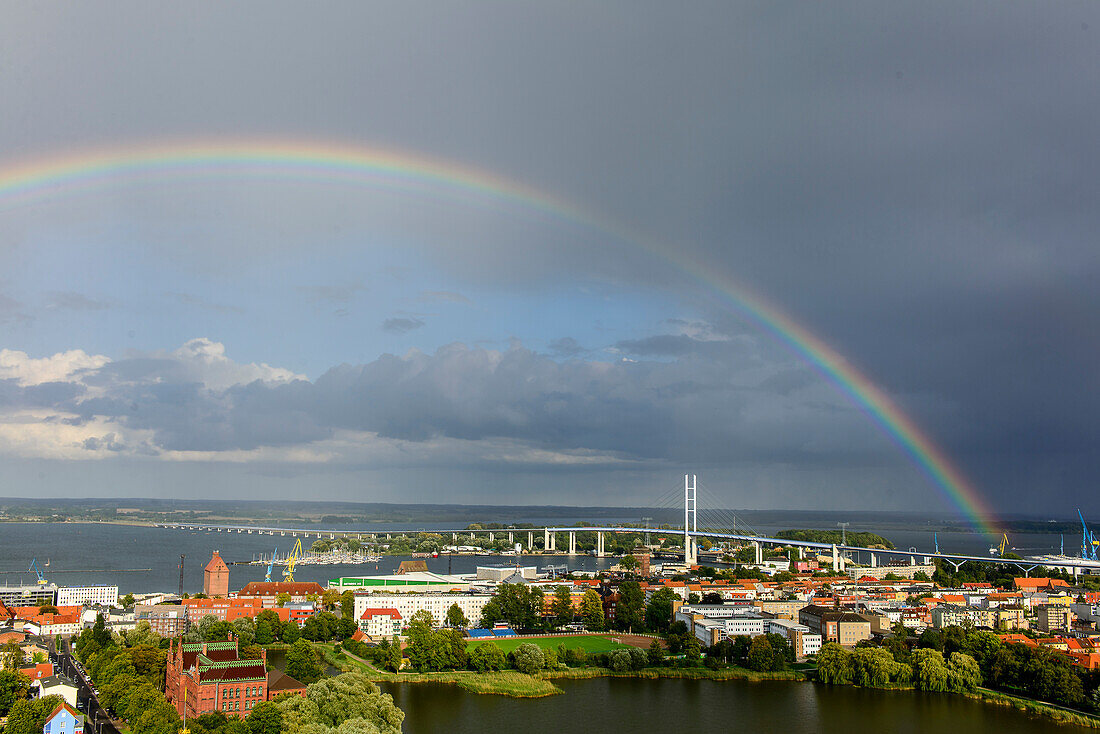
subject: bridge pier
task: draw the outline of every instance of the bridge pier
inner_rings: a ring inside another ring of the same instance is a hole
[[[544,530],[544,551],[549,553],[556,551],[556,534],[551,532],[548,528]]]
[[[529,531],[528,536],[527,549],[529,552],[534,550],[533,531]]]
[[[843,554],[839,552],[837,545],[833,544],[831,548],[832,552],[832,564],[834,572],[843,572],[845,569],[845,560]]]
[[[605,556],[604,543],[604,533],[601,531],[597,531],[597,542],[596,555],[601,558]]]
[[[514,534],[511,530],[508,533],[508,541],[510,545],[514,545]]]
[[[755,565],[763,565],[763,557],[762,546],[759,541],[753,541],[754,551]]]
[[[457,545],[458,541],[458,534],[456,533],[452,533],[452,544]]]
[[[569,555],[576,555],[576,531],[570,531],[568,541],[568,551]]]
[[[870,566],[873,568],[877,566],[877,556],[873,553],[869,553]]]
[[[488,534],[488,538],[490,543],[493,543],[495,540],[494,536],[494,532],[490,531]]]

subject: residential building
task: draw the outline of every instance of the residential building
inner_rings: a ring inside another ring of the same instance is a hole
[[[188,619],[191,624],[196,623],[207,615],[211,615],[222,621],[232,622],[241,617],[248,617],[253,618],[263,611],[262,600],[256,597],[231,599],[223,598],[193,599],[183,599],[180,605],[186,609]]]
[[[868,577],[875,580],[882,580],[888,575],[893,575],[902,578],[911,579],[917,573],[923,573],[930,579],[936,570],[933,563],[916,564],[893,565],[864,567],[848,567],[846,573],[853,579]]]
[[[135,618],[137,622],[148,621],[152,631],[163,637],[175,637],[183,634],[188,631],[189,623],[186,608],[180,605],[163,604],[155,605],[140,605],[135,605]]]
[[[229,569],[220,556],[219,551],[215,550],[204,570],[204,593],[209,597],[228,597],[229,579]]]
[[[375,639],[392,637],[394,635],[399,635],[402,629],[402,616],[395,608],[365,608],[359,619],[359,628],[367,635]]]
[[[255,597],[260,599],[264,608],[276,608],[279,594],[288,594],[291,602],[299,603],[310,601],[320,598],[325,589],[315,582],[249,582],[237,594],[237,599]]]
[[[51,695],[60,695],[68,705],[75,707],[77,703],[78,688],[77,684],[68,678],[60,675],[56,675],[32,681],[32,688],[37,689],[39,698]]]
[[[862,615],[850,612],[844,612],[817,605],[809,605],[799,612],[799,622],[808,627],[813,632],[821,635],[823,642],[836,642],[843,646],[853,646],[860,641],[871,637],[871,621]]]
[[[56,606],[87,606],[94,605],[115,606],[118,602],[118,586],[98,585],[85,586],[58,587]]]
[[[808,626],[786,619],[771,619],[767,621],[766,632],[770,634],[782,634],[791,645],[797,658],[802,658],[812,655],[816,655],[820,650],[822,643],[822,635],[811,632]]]
[[[359,619],[367,608],[389,608],[397,610],[403,620],[409,620],[417,611],[426,610],[432,615],[435,624],[441,626],[445,621],[447,612],[453,604],[457,604],[467,619],[476,624],[480,619],[483,608],[493,597],[489,594],[460,593],[456,594],[409,592],[385,593],[359,593],[354,594],[355,604],[354,618]]]
[[[1037,615],[1036,629],[1046,632],[1067,632],[1072,630],[1075,617],[1070,606],[1059,604],[1043,604],[1036,607]]]
[[[53,664],[48,662],[30,664],[19,667],[18,671],[29,678],[32,682],[53,676],[54,672]]]
[[[1026,617],[1026,610],[1021,606],[1002,605],[995,608],[997,627],[1005,629],[1029,629],[1029,623]]]
[[[756,606],[762,613],[770,615],[774,617],[783,619],[796,620],[801,609],[807,605],[805,601],[797,600],[756,600]]]
[[[67,701],[59,704],[47,717],[43,726],[43,734],[83,734],[85,719],[83,714],[79,713],[72,707],[76,704],[70,705]]]
[[[34,615],[24,621],[24,630],[33,635],[45,637],[68,636],[80,633],[83,628],[80,612],[54,613],[43,613]]]

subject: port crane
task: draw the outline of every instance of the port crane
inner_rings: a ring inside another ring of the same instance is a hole
[[[1009,543],[1007,533],[1003,533],[998,545],[990,548],[990,555],[1003,557],[1009,548]]]
[[[1084,520],[1080,509],[1078,507],[1078,512],[1082,527],[1082,535],[1081,558],[1085,560],[1090,560],[1094,561],[1098,560],[1098,548],[1100,548],[1100,540],[1089,529]]]
[[[303,554],[301,539],[298,538],[293,549],[287,558],[287,562],[286,567],[283,572],[284,581],[289,582],[293,582],[294,578],[293,574],[297,561]]]
[[[33,558],[30,566],[27,571],[34,571],[37,576],[37,585],[45,585],[48,583],[43,574],[37,562],[36,558]]]
[[[270,582],[272,574],[275,557],[277,553],[277,547],[276,547],[270,560],[265,576],[265,581]]]

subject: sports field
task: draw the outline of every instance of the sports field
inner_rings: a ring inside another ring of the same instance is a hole
[[[598,635],[587,635],[583,636],[567,636],[520,638],[492,638],[469,640],[468,649],[483,642],[490,642],[496,644],[506,653],[514,651],[521,643],[533,643],[545,649],[555,649],[560,645],[564,644],[566,648],[582,648],[589,653],[596,653],[625,648],[630,646],[615,641],[608,636]]]

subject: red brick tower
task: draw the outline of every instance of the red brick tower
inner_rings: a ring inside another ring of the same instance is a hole
[[[220,556],[219,551],[215,550],[211,559],[204,570],[204,593],[210,597],[228,597],[229,569]]]

